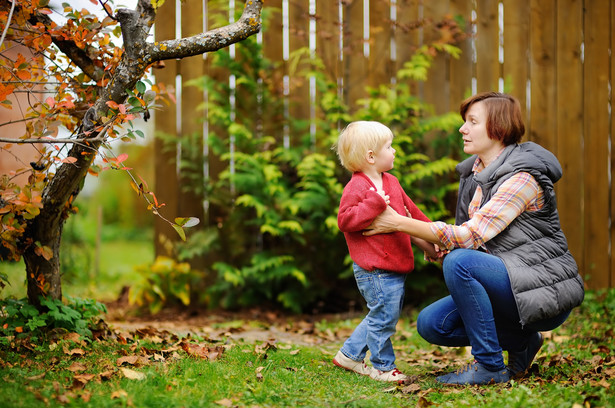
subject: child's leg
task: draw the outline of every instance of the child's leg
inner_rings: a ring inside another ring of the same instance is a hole
[[[370,361],[375,368],[381,371],[389,371],[395,368],[395,356],[390,338],[395,333],[398,320],[403,306],[405,275],[381,271],[368,272],[355,265],[354,269],[358,287],[366,301],[369,309],[368,314],[345,343],[342,349],[343,354],[357,361],[362,361],[368,348],[371,353]]]

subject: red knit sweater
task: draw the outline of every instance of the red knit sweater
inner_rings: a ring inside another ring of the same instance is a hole
[[[414,260],[410,235],[400,232],[365,236],[361,234],[381,212],[386,209],[387,205],[384,200],[375,190],[375,186],[366,174],[356,171],[345,187],[341,199],[338,216],[338,227],[344,234],[349,250],[350,256],[354,262],[366,270],[382,269],[393,272],[408,273],[414,269]],[[414,219],[431,222],[405,193],[396,177],[388,173],[382,173],[383,181],[383,189],[390,199],[389,205],[400,214],[406,215],[405,206]]]

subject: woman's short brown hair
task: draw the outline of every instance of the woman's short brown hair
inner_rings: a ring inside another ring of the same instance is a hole
[[[515,143],[519,143],[525,131],[525,127],[522,117],[519,100],[507,94],[494,92],[483,92],[468,98],[460,104],[460,112],[462,119],[465,120],[467,112],[474,103],[483,102],[487,113],[486,128],[489,138],[499,140],[505,145],[510,145]]]

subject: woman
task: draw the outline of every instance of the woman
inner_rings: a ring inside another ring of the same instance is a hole
[[[439,382],[446,384],[476,384],[499,383],[524,375],[542,345],[543,339],[540,331],[552,330],[564,322],[572,309],[580,304],[584,297],[584,286],[560,225],[553,185],[562,175],[562,168],[553,154],[533,142],[519,143],[525,131],[518,100],[506,94],[487,92],[470,97],[461,104],[460,111],[464,123],[460,129],[466,153],[474,155],[457,165],[460,181],[455,226],[439,222],[429,223],[403,216],[389,209],[376,218],[365,235],[401,231],[437,244],[450,252],[443,260],[443,273],[450,295],[428,306],[418,315],[417,328],[420,335],[433,344],[456,347],[471,345],[475,361],[460,369],[437,378]],[[508,351],[508,367],[504,363],[502,350]]]

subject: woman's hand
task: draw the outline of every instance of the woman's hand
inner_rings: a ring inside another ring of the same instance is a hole
[[[384,233],[389,233],[398,231],[399,225],[399,217],[403,218],[403,216],[397,213],[392,207],[388,206],[386,210],[376,217],[374,220],[363,233],[363,235],[368,236]]]

